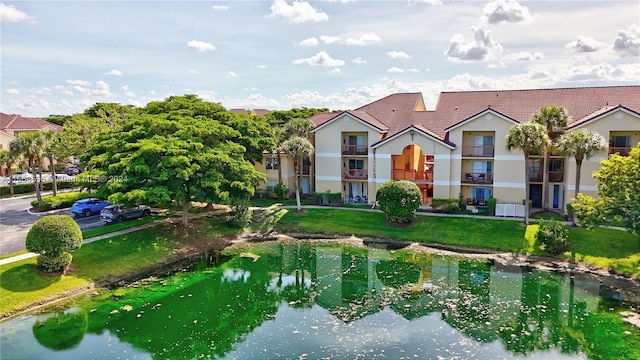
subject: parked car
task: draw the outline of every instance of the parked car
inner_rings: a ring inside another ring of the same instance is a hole
[[[29,173],[16,173],[18,174],[13,174],[13,184],[16,185],[22,184],[33,183],[33,176]]]
[[[76,167],[68,167],[64,169],[64,173],[65,173],[72,176],[77,175],[80,173],[80,169]]]
[[[108,201],[103,199],[95,198],[88,198],[84,199],[78,200],[72,205],[71,212],[76,216],[80,216],[87,217],[94,214],[99,214],[103,209],[112,204]]]
[[[151,214],[151,210],[149,206],[144,205],[140,205],[128,208],[121,204],[107,206],[103,209],[100,214],[103,221],[109,223],[117,222],[121,222],[127,219],[130,219],[148,216]]]

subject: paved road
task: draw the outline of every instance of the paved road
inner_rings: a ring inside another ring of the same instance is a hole
[[[20,251],[25,249],[25,241],[27,233],[31,226],[41,215],[31,215],[26,210],[30,207],[30,203],[35,197],[27,198],[0,199],[0,256]],[[82,230],[98,227],[104,225],[97,215],[86,218],[76,219]],[[58,214],[71,214],[70,210],[58,212]]]

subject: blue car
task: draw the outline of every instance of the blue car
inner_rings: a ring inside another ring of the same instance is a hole
[[[110,202],[106,200],[97,198],[87,198],[76,201],[73,205],[71,209],[72,213],[76,216],[81,216],[86,217],[90,216],[94,214],[99,214],[105,207],[110,205]]]

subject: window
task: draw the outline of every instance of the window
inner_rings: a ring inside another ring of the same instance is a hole
[[[493,156],[493,147],[494,143],[492,135],[474,135],[474,156]]]
[[[268,180],[266,184],[266,190],[271,192],[275,191],[275,187],[277,186],[279,182],[276,180]]]
[[[349,169],[364,169],[364,160],[350,159],[349,162]]]
[[[610,140],[610,147],[630,147],[631,145],[631,136],[627,135],[621,136],[622,135],[618,135],[616,136],[612,136]]]
[[[265,163],[266,161],[266,169],[269,170],[275,170],[279,169],[279,163],[277,158],[273,157],[268,157],[270,158],[266,158]]]

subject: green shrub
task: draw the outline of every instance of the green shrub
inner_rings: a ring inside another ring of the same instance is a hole
[[[274,191],[276,195],[279,200],[287,199],[288,197],[288,189],[283,183],[279,182],[274,188]]]
[[[539,229],[536,238],[546,252],[553,254],[560,254],[569,250],[568,233],[568,229],[563,223],[556,220],[552,220],[548,221],[541,221]]]
[[[250,224],[251,220],[252,214],[250,207],[250,203],[247,201],[238,201],[230,206],[230,211],[227,216],[227,223],[232,226],[242,228]]]
[[[38,207],[38,200],[33,200],[30,205],[40,211],[45,211],[57,209],[67,208],[72,206],[75,201],[93,196],[89,193],[83,192],[71,192],[67,193],[62,193],[55,196],[42,196],[42,205]]]
[[[390,180],[381,185],[376,194],[376,198],[381,210],[385,213],[387,221],[393,223],[412,223],[415,218],[415,213],[421,203],[421,192],[418,186],[412,182],[404,180]]]
[[[488,199],[487,204],[487,210],[490,215],[495,215],[495,212],[497,203],[497,199],[496,199],[492,197]]]
[[[435,210],[449,212],[453,212],[457,210],[459,206],[459,199],[455,198],[433,198],[431,204],[433,209]]]
[[[72,260],[72,256],[69,252],[64,252],[60,254],[53,256],[48,256],[44,254],[39,256],[36,261],[36,265],[46,272],[62,272],[71,264]]]
[[[321,193],[313,193],[312,195],[314,203],[318,205],[328,205],[337,206],[343,204],[342,197],[342,193],[332,193],[329,189],[327,192]]]
[[[26,184],[20,184],[14,185],[14,194],[22,194],[31,193],[35,192],[35,188],[33,183],[28,183]],[[73,181],[59,181],[57,184],[58,189],[67,189],[80,187],[80,183]],[[0,186],[0,196],[10,196],[10,186]],[[48,191],[53,190],[53,184],[50,182],[44,182],[43,185],[43,190]]]
[[[65,263],[69,258],[69,263],[66,263],[65,268],[70,264],[71,254],[65,255],[65,250],[72,250],[78,248],[82,245],[82,233],[80,228],[76,222],[68,215],[49,215],[41,218],[36,221],[28,232],[26,239],[26,247],[29,251],[40,254],[38,261],[38,265],[43,264],[42,268],[46,271],[58,271],[65,269],[58,266]]]

